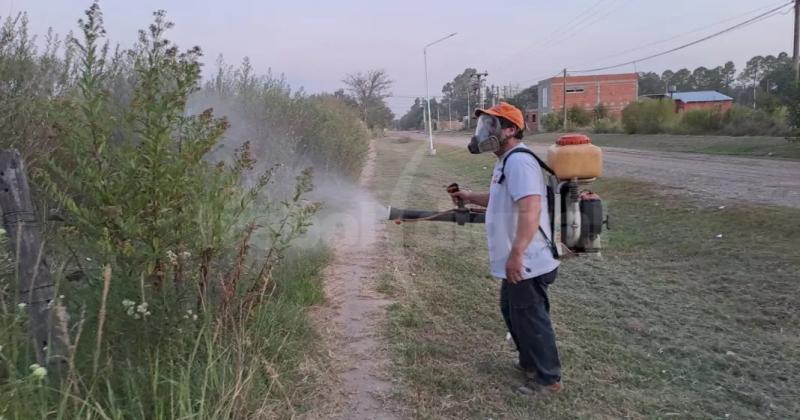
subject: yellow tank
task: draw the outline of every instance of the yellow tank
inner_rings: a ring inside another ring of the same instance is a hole
[[[553,170],[559,179],[568,179],[577,178],[582,179],[598,177],[602,175],[603,162],[602,157],[602,150],[591,143],[589,137],[581,134],[567,134],[559,138],[557,142],[548,149],[547,160],[549,165]]]

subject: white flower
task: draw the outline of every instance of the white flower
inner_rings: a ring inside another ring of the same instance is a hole
[[[122,305],[126,308],[133,307],[131,306],[135,305],[135,302],[128,299],[124,299],[122,302]]]
[[[192,318],[195,322],[198,318],[198,317],[195,313],[195,315],[192,315]]]
[[[173,252],[172,250],[168,250],[166,253],[166,255],[171,265],[177,265],[178,263],[178,255]]]
[[[183,251],[181,254],[181,257],[185,259],[187,259],[191,257],[191,253],[187,251]]]
[[[1,236],[6,234],[6,230],[1,228],[0,229],[0,236]]]
[[[133,315],[134,317],[134,319],[141,319],[141,317],[138,313]]]
[[[26,308],[27,304],[23,302],[22,302],[17,305],[20,310],[22,310]]]
[[[143,302],[137,306],[136,309],[137,312],[142,313],[142,314],[147,312],[148,306],[147,302]]]
[[[47,375],[47,370],[43,367],[37,364],[32,364],[29,368],[31,371],[31,375],[34,379],[41,380]]]

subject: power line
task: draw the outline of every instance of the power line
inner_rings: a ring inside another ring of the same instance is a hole
[[[587,73],[607,70],[625,66],[648,60],[675,52],[698,44],[717,37],[721,35],[741,28],[765,19],[770,17],[787,6],[794,3],[794,1],[781,5],[766,12],[715,33],[668,50],[653,54],[637,59],[618,64],[590,69],[578,70],[571,70],[572,73]]]
[[[556,71],[558,72],[554,72],[545,74],[532,78],[521,80],[507,82],[510,84],[519,84],[534,81],[539,81],[550,78],[558,76],[561,74],[561,71]]]
[[[596,8],[607,0],[599,0],[591,6],[572,18],[567,24],[561,25],[547,36],[543,37],[531,44],[518,50],[506,57],[500,61],[505,61],[505,59],[515,56],[526,51],[538,48],[546,44],[561,33],[571,29],[570,22],[575,21],[575,24],[579,24],[583,20],[591,17]],[[611,0],[612,4],[617,0]]]
[[[614,7],[612,6],[607,9],[606,13],[602,14],[598,16],[593,20],[589,21],[582,27],[578,25],[572,28],[572,30],[559,40],[551,44],[551,46],[556,46],[573,37],[588,28],[605,19],[624,7],[631,0],[624,0],[618,4]]]
[[[637,51],[645,48],[661,44],[695,33],[704,31],[708,29],[731,21],[763,10],[775,6],[774,2],[772,5],[763,6],[710,24],[685,32],[663,39],[628,49],[609,55],[605,56],[602,58],[607,59],[621,56],[631,52]],[[781,5],[785,5],[785,2],[780,2]]]

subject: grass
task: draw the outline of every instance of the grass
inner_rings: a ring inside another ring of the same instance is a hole
[[[790,142],[781,137],[744,137],[710,136],[668,135],[638,135],[616,134],[589,134],[594,144],[601,146],[673,152],[682,152],[767,158],[800,160],[800,142]],[[534,135],[529,138],[531,142],[551,144],[558,137],[559,133],[546,133]]]
[[[552,289],[553,315],[561,350],[566,392],[548,401],[516,397],[510,390],[521,381],[510,366],[515,354],[504,339],[505,331],[497,306],[497,283],[488,277],[483,227],[428,223],[390,225],[389,236],[396,303],[390,307],[386,330],[396,373],[403,386],[396,397],[409,407],[409,416],[424,418],[764,418],[797,418],[800,414],[800,311],[796,298],[800,293],[800,250],[797,246],[799,209],[776,208],[699,209],[687,202],[657,194],[658,187],[623,179],[603,179],[593,187],[604,197],[614,228],[606,233],[603,259],[566,260]],[[440,146],[437,158],[424,156],[425,145],[382,142],[379,146],[376,194],[393,205],[423,208],[450,208],[443,186],[454,180],[477,190],[487,182],[493,158],[470,156],[459,149]]]
[[[274,272],[275,290],[264,304],[260,305],[248,321],[224,325],[230,330],[220,331],[221,325],[204,316],[171,321],[179,324],[170,345],[157,346],[152,343],[132,340],[125,343],[133,352],[143,355],[135,365],[122,357],[104,362],[98,374],[80,376],[80,390],[75,394],[66,393],[56,378],[49,377],[40,381],[33,378],[23,355],[28,344],[25,318],[15,306],[1,308],[0,349],[0,418],[16,419],[39,418],[192,418],[205,419],[228,418],[287,418],[301,415],[316,416],[327,409],[333,372],[330,368],[330,360],[319,343],[319,337],[308,315],[308,308],[323,301],[321,271],[330,259],[329,248],[318,246],[291,252]],[[144,324],[129,325],[129,329],[142,328]]]

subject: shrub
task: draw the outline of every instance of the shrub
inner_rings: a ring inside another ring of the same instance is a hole
[[[325,175],[341,175],[351,178],[357,177],[367,155],[370,133],[354,110],[339,97],[326,94],[309,96],[302,93],[293,93],[283,79],[274,78],[271,74],[261,77],[254,77],[251,73],[249,62],[246,58],[241,66],[235,70],[219,62],[221,70],[215,79],[207,84],[192,102],[195,108],[214,107],[219,113],[228,117],[232,125],[224,142],[227,149],[240,147],[245,141],[251,141],[253,153],[263,159],[262,167],[279,164],[295,167],[310,163]]]
[[[188,100],[200,89],[200,48],[183,51],[164,37],[171,24],[160,11],[133,49],[109,57],[101,42],[105,32],[99,7],[95,2],[81,22],[82,40],[73,40],[78,64],[61,91],[42,94],[37,100],[58,111],[55,150],[33,173],[34,185],[45,190],[45,207],[58,215],[59,223],[48,225],[48,253],[61,296],[54,304],[72,318],[68,372],[31,376],[34,351],[27,336],[25,314],[14,305],[0,305],[0,387],[3,415],[12,418],[86,418],[135,416],[149,418],[242,418],[263,416],[278,399],[282,405],[296,392],[284,390],[290,369],[281,363],[301,363],[296,354],[309,342],[302,307],[319,297],[318,279],[325,252],[290,254],[290,246],[306,229],[319,205],[305,200],[312,187],[311,170],[291,171],[289,180],[278,187],[272,182],[281,169],[269,165],[257,171],[255,157],[271,156],[269,148],[256,155],[250,142],[239,141],[235,152],[209,157],[229,133],[229,121],[208,109],[192,110]],[[308,158],[332,165],[351,144],[337,144],[361,132],[358,122],[325,98],[292,97],[284,90],[266,88],[243,76],[236,97],[241,105],[278,100],[281,107],[254,107],[254,111],[275,111],[273,133],[286,134],[294,146],[316,149],[316,141],[330,146]],[[13,274],[3,272],[6,256],[0,252],[0,296],[15,296]],[[362,154],[340,168],[354,172]],[[304,294],[292,295],[293,281],[298,279]],[[293,135],[292,129],[304,127],[310,132]],[[15,112],[2,108],[0,117],[7,118]],[[303,127],[287,125],[292,121],[307,121]],[[353,142],[363,148],[366,135]]]
[[[603,133],[620,133],[623,131],[619,121],[615,119],[611,118],[601,118],[595,120],[592,124],[592,132],[600,134]]]
[[[674,131],[686,134],[706,134],[719,131],[723,125],[723,112],[716,109],[694,109],[682,113]]]
[[[672,102],[664,100],[654,100],[647,99],[629,104],[622,112],[622,124],[626,133],[631,134],[652,134],[665,132],[672,126],[675,116]]]
[[[571,126],[576,127],[583,127],[588,126],[591,122],[592,118],[590,114],[581,106],[575,105],[568,110],[568,118]]]
[[[609,117],[608,111],[605,106],[601,103],[598,103],[594,108],[594,118],[595,120],[604,119],[608,117]]]
[[[553,132],[559,131],[563,129],[563,114],[560,112],[552,112],[544,116],[541,120],[542,124],[545,130]]]
[[[770,136],[784,136],[789,134],[790,130],[786,122],[787,118],[784,112],[779,109],[771,113],[761,110],[756,110],[746,107],[735,105],[727,111],[726,111],[722,119],[722,127],[721,132],[728,135],[737,136],[753,135]]]

